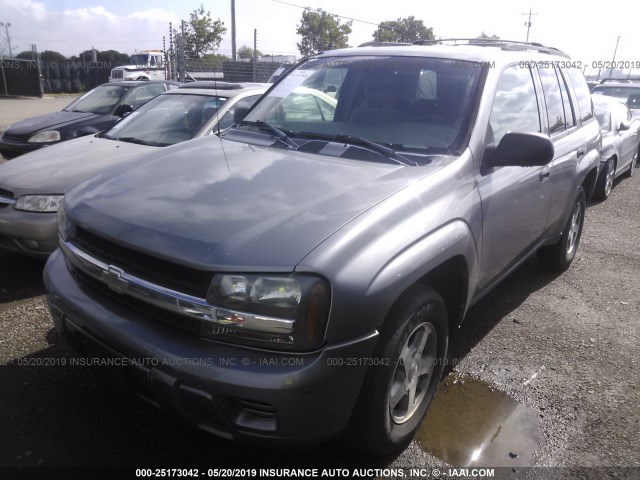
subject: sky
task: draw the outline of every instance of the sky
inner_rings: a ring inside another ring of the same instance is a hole
[[[262,53],[280,55],[298,55],[296,29],[304,7],[321,8],[331,13],[354,18],[349,43],[353,46],[369,41],[379,22],[412,16],[422,20],[427,27],[432,27],[437,38],[476,37],[482,32],[509,40],[526,41],[526,13],[533,12],[528,40],[559,48],[587,67],[588,74],[595,62],[611,61],[619,38],[615,60],[640,63],[640,30],[637,26],[640,10],[640,2],[626,2],[616,7],[599,2],[595,8],[591,4],[573,0],[485,1],[463,0],[448,1],[402,0],[385,1],[365,0],[236,0],[236,46],[253,45],[253,31],[257,30],[258,48]],[[54,50],[69,56],[94,47],[99,50],[113,49],[130,54],[137,50],[162,48],[162,36],[168,37],[170,20],[176,28],[181,19],[188,20],[190,13],[202,4],[216,18],[220,18],[228,29],[218,52],[231,55],[231,0],[135,0],[0,0],[0,22],[10,23],[9,32],[14,53],[30,49],[34,43],[39,51]],[[7,54],[6,30],[0,26],[0,52]]]

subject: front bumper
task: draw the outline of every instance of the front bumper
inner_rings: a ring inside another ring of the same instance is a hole
[[[31,152],[46,146],[52,145],[54,143],[38,143],[20,142],[6,139],[4,136],[0,138],[0,153],[7,161],[21,155]]]
[[[286,446],[317,443],[336,436],[347,426],[366,372],[364,365],[346,366],[349,359],[371,357],[377,338],[377,332],[314,352],[301,354],[271,351],[206,340],[155,319],[150,315],[128,306],[84,282],[69,271],[61,251],[57,250],[49,258],[44,275],[49,301],[57,332],[84,356],[116,359],[118,381],[150,403],[176,414],[197,427],[224,438]]]
[[[17,210],[11,205],[0,204],[0,249],[32,256],[46,257],[58,247],[58,238],[57,215],[53,213],[42,213]]]

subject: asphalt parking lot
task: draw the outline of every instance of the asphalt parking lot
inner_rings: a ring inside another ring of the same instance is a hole
[[[332,441],[314,450],[279,452],[222,441],[183,425],[110,384],[99,367],[71,365],[74,355],[59,341],[47,310],[41,277],[42,261],[0,253],[0,473],[24,466],[29,473],[52,479],[50,467],[125,467],[132,478],[133,468],[252,467],[366,468],[370,469],[425,468],[416,478],[427,478],[426,471],[466,466],[469,462],[486,467],[505,467],[511,478],[569,478],[569,467],[580,467],[577,478],[640,478],[640,362],[638,356],[640,341],[640,174],[617,182],[608,201],[589,205],[581,244],[570,270],[558,276],[544,271],[533,257],[470,311],[451,351],[451,363],[436,402],[416,441],[397,458],[371,458],[345,448],[339,441]],[[71,101],[68,96],[51,100],[0,99],[0,129],[27,111],[29,116],[59,109]],[[484,396],[489,391],[500,395],[507,402]],[[388,478],[384,471],[368,470],[374,476]]]

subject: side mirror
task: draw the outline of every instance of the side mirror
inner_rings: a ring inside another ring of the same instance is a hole
[[[100,132],[100,130],[94,127],[82,127],[78,129],[74,132],[75,137],[80,137],[88,135],[95,134]]]
[[[625,131],[630,129],[630,122],[626,120],[622,120],[620,124],[618,130],[619,131]]]
[[[131,105],[125,104],[120,104],[115,110],[113,113],[114,116],[119,116],[117,117],[123,118],[134,111],[133,107]]]
[[[243,120],[244,117],[249,109],[248,107],[238,107],[234,110],[233,119],[234,123],[237,123]]]
[[[486,146],[483,158],[484,165],[488,167],[509,166],[520,166],[524,167],[543,166],[549,164],[554,156],[554,146],[549,137],[540,133],[531,133],[509,132],[502,139],[498,145],[492,144]]]

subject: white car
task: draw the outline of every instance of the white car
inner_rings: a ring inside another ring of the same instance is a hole
[[[68,141],[32,152],[0,165],[0,249],[35,256],[47,256],[58,246],[56,212],[67,190],[104,169],[150,151],[221,131],[233,124],[235,109],[251,107],[268,88],[269,84],[235,84],[223,82],[193,82],[162,94],[129,115],[105,132]]]

